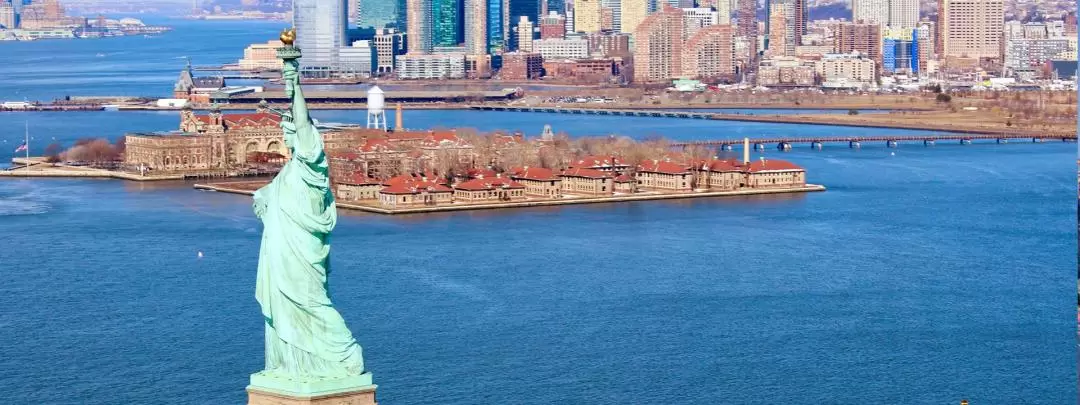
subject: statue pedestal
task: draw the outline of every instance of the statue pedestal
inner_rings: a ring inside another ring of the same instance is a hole
[[[367,372],[357,376],[351,376],[340,378],[308,379],[291,379],[263,372],[252,374],[250,384],[247,388],[249,405],[377,405],[375,394],[377,386],[372,384],[371,373]]]

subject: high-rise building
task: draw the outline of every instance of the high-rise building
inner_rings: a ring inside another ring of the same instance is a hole
[[[41,0],[44,10],[44,18],[48,20],[57,20],[63,18],[65,15],[63,7],[59,1],[60,0]]]
[[[607,24],[602,24],[602,29],[608,29],[617,31],[621,31],[622,15],[621,17],[622,0],[600,0],[602,9],[607,9],[608,16],[602,17],[607,20]]]
[[[347,46],[346,30],[348,26],[346,7],[346,0],[293,0],[293,25],[296,30],[296,46],[302,49],[304,53],[304,60],[303,69],[307,71],[324,71],[336,69],[338,61],[337,57],[339,49]]]
[[[793,56],[794,51],[790,55],[786,51],[788,44],[787,38],[788,34],[788,28],[787,24],[788,18],[793,8],[791,3],[786,1],[771,1],[768,13],[768,23],[766,26],[767,37],[766,48],[766,53],[767,57],[782,56]]]
[[[882,54],[881,50],[883,37],[881,24],[873,23],[866,24],[843,22],[833,26],[834,40],[834,48],[838,54],[850,54],[856,51],[863,56],[876,62],[880,62]]]
[[[852,22],[874,23],[893,28],[914,28],[919,21],[920,5],[919,0],[852,0]]]
[[[663,81],[679,76],[682,72],[683,18],[682,10],[665,5],[664,9],[648,16],[637,28],[633,34],[634,42],[634,81],[641,83]]]
[[[431,13],[432,29],[431,39],[433,47],[442,46],[456,46],[460,44],[458,32],[461,14],[458,0],[430,0],[432,7]]]
[[[807,11],[806,0],[793,0],[793,19],[791,23],[794,32],[790,33],[795,43],[789,45],[794,49],[795,46],[803,45],[803,36],[807,31]]]
[[[720,17],[719,13],[710,8],[682,8],[684,25],[684,35],[687,39],[692,36],[699,30],[704,27],[719,24]]]
[[[575,28],[574,7],[573,3],[571,3],[566,5],[566,10],[564,11],[564,15],[566,24],[565,28],[567,33],[575,32]]]
[[[408,54],[426,54],[431,52],[433,46],[432,41],[432,25],[431,0],[407,0],[407,30],[406,28]]]
[[[883,40],[882,55],[882,71],[887,73],[919,75],[919,54],[918,49],[920,45],[916,30],[910,28],[888,29]]]
[[[465,47],[468,54],[478,55],[488,53],[487,28],[486,26],[487,22],[486,14],[487,0],[465,0],[465,15],[464,20],[465,26]]]
[[[732,19],[733,6],[735,5],[735,0],[703,0],[698,2],[698,9],[710,9],[714,11],[718,18],[714,24],[721,24],[726,25],[733,24]],[[685,9],[694,9],[689,7],[681,7]]]
[[[915,31],[916,39],[918,42],[918,71],[920,75],[926,75],[930,73],[928,71],[929,61],[935,58],[936,53],[935,49],[937,42],[935,35],[936,33],[936,28],[934,23],[927,21],[921,21]]]
[[[601,0],[575,0],[573,4],[573,16],[574,32],[582,32],[587,33],[601,31]]]
[[[889,0],[889,13],[888,26],[895,28],[915,28],[919,22],[920,16],[920,0]]]
[[[508,24],[509,16],[508,0],[488,0],[487,11],[487,32],[488,49],[490,53],[499,53],[506,47],[508,38],[509,30]]]
[[[944,0],[944,9],[938,13],[942,20],[943,44],[943,58],[947,60],[951,58],[994,59],[1000,61],[1002,49],[1002,35],[1004,27],[1004,0]]]
[[[588,48],[589,52],[592,57],[602,57],[606,58],[613,57],[620,57],[624,58],[630,56],[631,52],[630,45],[630,34],[626,33],[621,33],[608,31],[586,34],[585,38],[588,42]]]
[[[526,17],[530,21],[538,21],[538,19],[541,15],[541,0],[509,0],[508,10],[509,12],[509,20],[515,24],[519,21],[521,17]]]
[[[567,0],[541,0],[541,10],[543,15],[546,15],[551,12],[556,12],[560,14],[564,15],[567,10]]]
[[[621,15],[619,27],[619,31],[627,33],[632,33],[648,14],[650,0],[621,0],[620,5],[620,11]]]
[[[540,32],[540,39],[557,38],[564,38],[566,34],[566,26],[565,17],[554,11],[551,11],[540,20],[539,30]]]
[[[349,73],[363,75],[370,75],[374,68],[377,52],[374,47],[372,41],[366,40],[362,40],[353,42],[352,46],[339,49],[339,71]]]
[[[0,27],[7,29],[12,29],[16,28],[16,17],[14,8],[11,3],[4,2],[0,2]]]
[[[533,25],[529,19],[524,16],[520,16],[516,28],[516,36],[517,38],[516,49],[522,52],[532,52],[533,30]]]
[[[1006,33],[1004,49],[1004,66],[1008,73],[1024,78],[1034,77],[1046,63],[1052,60],[1075,60],[1076,42],[1076,36],[1066,37],[1063,30],[1051,30],[1046,23],[1029,23],[1022,25],[1022,29]]]
[[[737,26],[736,37],[738,38],[737,43],[743,44],[739,56],[746,71],[753,71],[756,66],[758,43],[758,26],[756,16],[757,0],[733,0],[737,2]]]
[[[545,60],[566,59],[582,59],[590,57],[588,41],[582,38],[568,38],[566,39],[544,39],[533,41],[533,51],[541,54]]]
[[[693,77],[709,79],[734,79],[736,70],[734,31],[732,26],[728,24],[722,25],[709,25],[698,30],[683,44],[682,69],[683,75]]]
[[[851,0],[852,16],[852,22],[859,23],[887,25],[889,21],[889,0]]]
[[[392,29],[381,29],[377,30],[373,40],[376,53],[375,74],[385,74],[392,73],[396,64],[396,57],[406,53],[406,39],[404,34]]]
[[[800,5],[804,0],[772,0],[767,2],[768,6],[765,24],[765,46],[770,56],[793,56],[795,52],[795,47],[801,44],[802,33],[799,28],[800,20],[805,28],[805,15],[799,15]]]

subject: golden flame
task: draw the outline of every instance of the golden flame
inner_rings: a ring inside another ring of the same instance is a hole
[[[282,31],[279,38],[286,46],[291,46],[294,42],[296,37],[296,33],[295,28],[291,28]]]

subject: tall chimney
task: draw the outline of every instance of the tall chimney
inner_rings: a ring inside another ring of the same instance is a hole
[[[750,160],[750,146],[749,139],[748,137],[744,137],[743,152],[743,162],[744,164],[748,164]]]
[[[403,115],[401,102],[396,104],[395,120],[395,124],[394,131],[397,132],[404,131],[403,122]]]

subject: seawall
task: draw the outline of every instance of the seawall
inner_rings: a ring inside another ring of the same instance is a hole
[[[567,205],[609,203],[658,200],[744,196],[817,192],[826,191],[826,187],[820,185],[808,184],[804,187],[798,188],[768,189],[753,189],[729,191],[658,194],[643,194],[606,197],[593,197],[495,203],[485,204],[469,204],[392,209],[356,204],[338,202],[337,207],[387,215],[414,214],[476,210],[539,207]],[[231,182],[233,183],[194,184],[195,189],[249,195],[255,194],[252,190],[229,186],[243,182]]]

